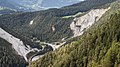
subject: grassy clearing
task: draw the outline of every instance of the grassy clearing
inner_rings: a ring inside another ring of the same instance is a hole
[[[61,18],[65,18],[65,19],[73,17],[81,16],[83,13],[82,12],[78,12],[78,13],[74,15],[64,16]]]

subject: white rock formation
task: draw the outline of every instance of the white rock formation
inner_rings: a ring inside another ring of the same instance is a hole
[[[58,45],[47,43],[43,43],[46,44],[47,44],[53,48],[53,50],[57,49],[62,46],[62,45],[66,43],[67,42],[62,42],[64,43],[61,43]]]
[[[38,60],[39,58],[45,56],[43,55],[40,55],[36,56],[32,58],[32,62]]]
[[[73,31],[74,35],[73,37],[79,36],[83,34],[85,29],[88,29],[90,27],[101,18],[103,14],[106,14],[104,13],[110,9],[110,7],[106,9],[94,9],[89,12],[83,16],[79,17],[74,19],[72,23],[70,25],[71,30]]]
[[[52,27],[52,31],[54,32],[55,31],[55,27],[53,25]]]
[[[1,28],[0,29],[0,37],[6,40],[7,41],[12,44],[12,46],[16,51],[19,55],[24,57],[26,61],[28,61],[26,56],[29,52],[34,51],[40,51],[36,48],[32,48],[28,45],[25,46],[21,40],[13,36],[5,31]],[[27,47],[26,48],[26,46],[27,46]]]
[[[34,21],[32,19],[29,24],[32,25]]]

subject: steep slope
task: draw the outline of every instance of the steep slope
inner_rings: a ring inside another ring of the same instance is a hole
[[[22,55],[27,62],[27,56],[26,55],[31,52],[40,51],[36,48],[33,48],[33,49],[28,45],[26,45],[19,39],[11,35],[5,31],[1,28],[0,29],[0,37],[4,39],[10,43],[12,44],[12,48],[14,48],[17,53],[18,53],[21,57]]]
[[[0,67],[9,67],[7,66],[14,67],[25,67],[26,66],[26,62],[25,61],[21,56],[17,55],[16,51],[13,49],[11,44],[4,40],[5,39],[0,38]]]
[[[89,28],[90,27],[101,18],[103,14],[106,14],[104,13],[110,9],[110,7],[109,7],[105,9],[94,9],[89,12],[83,16],[76,18],[74,20],[70,25],[71,30],[73,30],[74,36],[73,37],[79,36],[83,34],[85,30]]]
[[[110,10],[104,14],[104,15],[98,22],[83,34],[83,36],[80,36],[78,40],[68,44],[53,52],[48,53],[46,54],[38,60],[32,63],[31,67],[119,67],[120,63],[120,17],[120,9],[119,5],[120,1],[116,1],[118,2],[112,4]]]

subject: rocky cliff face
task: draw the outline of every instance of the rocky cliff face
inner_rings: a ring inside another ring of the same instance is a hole
[[[0,29],[0,37],[6,40],[7,41],[12,44],[12,46],[19,55],[24,57],[25,60],[28,61],[26,55],[31,52],[40,51],[36,48],[32,48],[28,45],[25,46],[23,42],[19,39],[13,36],[5,31],[1,28]]]
[[[110,6],[109,8],[103,9],[95,9],[91,10],[86,14],[85,15],[74,19],[72,23],[70,25],[71,30],[73,31],[74,35],[73,37],[79,36],[83,34],[85,30],[89,28],[90,27],[101,18],[104,13],[110,9]]]

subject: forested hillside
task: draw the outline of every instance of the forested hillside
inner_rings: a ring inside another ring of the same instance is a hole
[[[4,40],[5,39],[0,38],[0,67],[25,67],[27,63],[26,62],[21,56],[17,55],[17,54],[14,49],[13,49],[11,44]]]
[[[65,16],[73,15],[79,12],[86,12],[93,8],[99,8],[100,6],[104,6],[104,5],[112,2],[116,0],[92,0],[88,1],[90,0],[86,1],[73,5],[66,7],[65,7],[58,9],[51,9],[38,12],[21,13],[20,13],[9,15],[0,16],[0,27],[1,27],[9,32],[15,36],[19,38],[23,41],[29,43],[31,39],[35,37],[40,40],[42,41],[49,42],[54,42],[59,41],[63,38],[65,37],[66,38],[73,36],[73,34],[70,28],[69,28],[71,21],[72,23],[73,18],[61,18]],[[31,20],[33,23],[34,24],[30,24]],[[53,32],[52,28],[56,28],[55,29]],[[8,27],[9,29],[9,30],[7,29]],[[28,41],[28,42],[26,41],[27,39]],[[12,31],[14,32],[11,32]]]
[[[32,67],[118,67],[118,65],[120,65],[120,18],[120,1],[112,0],[85,0],[85,1],[72,5],[60,8],[60,9],[55,8],[51,9],[33,12],[22,12],[10,14],[2,15],[0,17],[0,28],[4,30],[8,33],[10,34],[10,39],[5,37],[5,35],[4,37],[7,41],[3,40],[5,39],[0,38],[0,67],[24,67],[28,65]],[[70,28],[72,23],[77,26],[74,27],[73,28],[77,27],[78,31],[79,30],[83,27],[83,34],[80,35],[82,36],[75,37],[73,38],[74,34],[74,30]],[[23,48],[25,51],[29,50],[31,51],[27,53],[25,52],[25,57],[27,57],[27,61],[23,60],[24,55],[19,56],[16,51],[18,50],[22,50]],[[13,50],[13,45],[17,46],[18,44],[19,46],[15,52],[15,47]],[[32,62],[33,59],[36,59],[36,57],[39,58],[37,61]],[[80,21],[82,16],[82,19],[88,19],[86,20]],[[7,43],[11,41],[12,41],[13,44]],[[11,39],[13,37],[14,35],[15,39]],[[34,48],[38,51],[33,51],[35,50],[32,48]],[[99,13],[96,16],[95,13]],[[22,45],[18,43],[22,42]],[[5,33],[0,34],[4,35]],[[61,43],[65,43],[61,45]],[[57,46],[61,46],[60,48]],[[78,19],[78,21],[77,20],[74,19]]]
[[[38,60],[32,63],[31,67],[119,67],[120,63],[120,10],[119,6],[120,1],[117,1],[111,5],[111,9],[101,18],[101,20],[94,25],[84,33],[84,35],[79,37],[79,39],[73,42],[68,44],[53,52],[48,53],[46,54]]]

